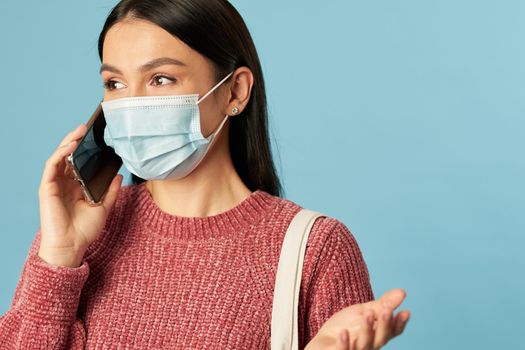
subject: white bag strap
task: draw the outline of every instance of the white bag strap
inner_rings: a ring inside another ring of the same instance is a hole
[[[298,350],[298,313],[299,295],[301,282],[303,261],[309,234],[316,218],[326,216],[321,213],[302,208],[292,220],[285,234],[282,246],[276,274],[272,311],[271,330],[271,350]]]

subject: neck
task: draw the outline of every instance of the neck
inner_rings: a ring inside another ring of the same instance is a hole
[[[227,144],[217,142],[200,163],[191,173],[182,179],[148,180],[145,185],[158,207],[163,211],[173,215],[189,217],[204,217],[218,214],[232,208],[246,198],[252,193],[241,180],[233,165],[229,152],[223,149]]]

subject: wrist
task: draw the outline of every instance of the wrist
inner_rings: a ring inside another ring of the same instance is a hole
[[[58,266],[68,267],[72,268],[76,268],[81,266],[84,253],[83,251],[76,251],[72,250],[62,251],[58,251],[44,248],[40,248],[38,254],[39,257],[47,263],[51,265]]]

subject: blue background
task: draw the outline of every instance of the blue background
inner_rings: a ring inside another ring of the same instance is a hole
[[[268,86],[272,136],[276,160],[289,199],[342,220],[357,238],[368,266],[376,296],[393,287],[404,287],[409,295],[404,305],[412,311],[412,318],[403,336],[392,340],[387,349],[515,349],[520,347],[525,307],[524,253],[525,234],[525,84],[525,1],[414,0],[246,1],[232,1],[246,20],[258,48]],[[116,1],[0,1],[0,63],[2,67],[0,147],[3,151],[0,178],[0,315],[8,309],[27,251],[39,224],[38,189],[44,163],[66,133],[88,119],[103,93],[98,68],[97,41],[104,19]]]

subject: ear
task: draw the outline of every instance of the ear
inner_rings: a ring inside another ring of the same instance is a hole
[[[249,101],[254,80],[251,70],[247,67],[240,67],[235,70],[230,79],[229,88],[229,97],[224,114],[225,115],[235,116],[240,114],[245,108]]]

